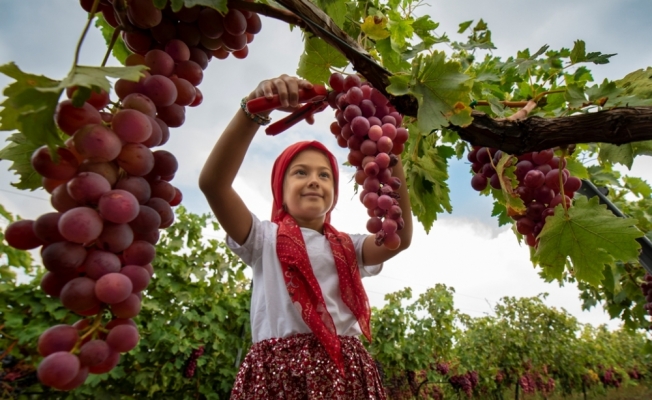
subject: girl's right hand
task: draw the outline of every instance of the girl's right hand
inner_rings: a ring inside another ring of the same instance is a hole
[[[282,111],[292,112],[301,106],[298,102],[299,96],[299,89],[312,89],[313,85],[308,81],[295,77],[284,74],[278,77],[260,82],[254,91],[249,94],[248,101],[260,97],[264,97],[271,100],[274,95],[278,94],[281,104],[278,109]],[[260,114],[268,116],[271,111]]]

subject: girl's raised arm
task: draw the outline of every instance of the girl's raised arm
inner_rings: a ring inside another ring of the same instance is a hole
[[[199,185],[218,221],[227,234],[237,243],[241,245],[245,242],[251,228],[252,220],[251,214],[241,198],[233,188],[233,183],[251,142],[259,127],[243,110],[238,110],[233,118],[214,146],[200,174]],[[259,97],[264,97],[271,99],[274,94],[278,94],[283,108],[296,108],[298,104],[298,89],[310,89],[312,84],[297,78],[283,75],[277,78],[261,82],[253,92],[248,96],[248,100]],[[266,117],[268,113],[258,115]]]
[[[393,168],[393,176],[399,178],[402,184],[398,191],[400,196],[399,201],[399,205],[402,211],[402,216],[404,220],[404,228],[396,232],[401,240],[401,245],[395,250],[390,250],[383,246],[377,246],[375,243],[375,235],[370,235],[365,239],[363,247],[363,260],[366,265],[374,265],[379,264],[388,260],[403,250],[407,249],[410,245],[413,231],[412,216],[411,206],[404,172],[400,155],[398,162]]]

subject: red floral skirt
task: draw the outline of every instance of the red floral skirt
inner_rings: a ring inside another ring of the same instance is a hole
[[[231,395],[231,400],[249,400],[278,399],[293,400],[316,399],[343,400],[366,400],[387,399],[377,368],[371,356],[357,337],[339,335],[347,378],[342,377],[334,363],[316,337],[312,334],[300,334],[286,338],[265,340],[254,344],[249,351],[240,368]]]

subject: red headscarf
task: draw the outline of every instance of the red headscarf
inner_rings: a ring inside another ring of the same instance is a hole
[[[324,347],[343,375],[344,368],[339,339],[332,318],[327,310],[319,284],[313,272],[300,228],[293,217],[283,209],[283,185],[286,171],[295,156],[306,149],[313,148],[325,154],[330,163],[334,179],[334,200],[333,205],[326,215],[323,230],[332,250],[338,275],[342,300],[350,309],[358,321],[364,335],[371,341],[370,322],[370,306],[361,279],[354,247],[350,236],[339,232],[330,225],[330,213],[337,201],[339,176],[337,163],[335,158],[324,145],[316,141],[303,141],[290,146],[276,159],[272,173],[272,186],[273,198],[272,221],[278,224],[277,241],[277,252],[290,298],[300,311],[304,321]]]

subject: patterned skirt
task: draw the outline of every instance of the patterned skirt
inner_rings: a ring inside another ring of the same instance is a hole
[[[300,334],[286,338],[265,340],[254,344],[249,351],[240,368],[231,395],[231,400],[259,400],[274,399],[297,400],[311,399],[346,400],[386,400],[386,395],[377,368],[371,356],[357,337],[339,335],[347,378],[343,378],[325,350],[313,334]]]

